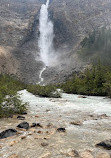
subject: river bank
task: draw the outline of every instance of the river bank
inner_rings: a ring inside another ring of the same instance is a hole
[[[5,119],[1,119],[0,124],[0,132],[7,129],[12,128],[17,129],[18,133],[17,135],[0,140],[0,158],[12,158],[11,155],[16,157],[25,158],[40,158],[44,157],[57,158],[76,157],[86,158],[102,158],[97,156],[104,152],[107,156],[103,158],[110,158],[108,157],[108,154],[110,154],[110,150],[104,150],[106,149],[96,147],[95,145],[100,142],[107,139],[111,139],[111,125],[110,127],[111,121],[111,99],[102,97],[84,97],[77,95],[66,94],[64,93],[62,94],[62,98],[44,98],[33,95],[25,90],[21,90],[23,91],[18,92],[23,102],[29,102],[28,110],[28,114],[24,115],[25,119],[24,121],[28,122],[31,126],[32,123],[38,123],[42,126],[38,127],[34,127],[27,130],[22,130],[15,127],[23,121],[17,119],[17,115],[12,118]],[[60,128],[65,128],[65,132],[58,132],[57,129]]]

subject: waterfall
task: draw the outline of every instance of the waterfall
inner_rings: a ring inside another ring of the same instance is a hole
[[[40,71],[39,77],[40,81],[36,84],[41,84],[44,80],[43,76],[42,78],[42,74],[46,69],[46,67],[42,67],[44,68]]]
[[[54,53],[53,43],[54,33],[53,28],[53,24],[49,18],[48,12],[49,0],[47,0],[46,4],[43,4],[41,7],[39,21],[39,27],[40,35],[38,43],[39,48],[40,52],[40,56],[41,60],[45,65],[46,66],[50,66],[52,60],[53,60],[52,56]]]
[[[40,36],[38,42],[38,44],[40,52],[40,58],[41,60],[44,64],[44,66],[40,72],[39,76],[40,82],[37,84],[41,84],[44,80],[44,78],[42,78],[42,75],[43,73],[46,69],[46,67],[51,66],[53,66],[56,61],[55,51],[53,45],[54,33],[53,24],[51,20],[49,19],[48,8],[49,4],[49,0],[47,0],[46,4],[43,4],[41,7],[39,21],[39,28]]]

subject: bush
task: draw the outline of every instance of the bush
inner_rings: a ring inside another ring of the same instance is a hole
[[[57,91],[55,86],[49,85],[45,86],[35,85],[28,85],[27,88],[27,90],[35,95],[38,95],[42,97],[50,97],[57,98],[61,97],[60,93]]]
[[[7,117],[11,116],[15,114],[22,114],[25,110],[26,112],[26,105],[28,104],[24,103],[26,104],[22,104],[22,102],[19,97],[20,96],[15,95],[17,96],[6,96],[6,97],[3,102],[0,106],[0,117]]]
[[[25,88],[25,85],[21,82],[13,77],[8,76],[10,75],[5,74],[1,74],[0,77],[0,103],[2,103],[4,98],[6,95],[10,95],[11,96],[16,95],[17,91],[21,90]]]
[[[13,77],[8,76],[10,75],[5,74],[1,74],[0,77],[0,117],[8,117],[18,113],[19,114],[26,110],[26,105],[22,103],[18,96],[16,95],[18,90],[21,90],[25,88],[25,85],[21,82]]]

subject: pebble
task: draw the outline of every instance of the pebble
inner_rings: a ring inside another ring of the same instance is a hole
[[[19,137],[23,140],[24,139],[26,139],[26,135]]]
[[[70,149],[66,150],[60,150],[60,153],[63,155],[65,155],[69,157],[78,157],[79,155],[79,153],[75,150]]]
[[[41,146],[46,147],[44,146],[48,146],[48,143],[44,142],[43,143],[42,141]]]
[[[81,126],[83,124],[82,121],[78,121],[76,122],[71,122],[70,124],[78,126]]]
[[[43,132],[41,131],[39,131],[36,133],[43,134]]]
[[[37,115],[34,117],[38,118],[40,116]]]

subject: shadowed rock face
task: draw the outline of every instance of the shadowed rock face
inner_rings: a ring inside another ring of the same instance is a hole
[[[43,75],[45,83],[53,83],[57,82],[56,77],[58,75],[58,82],[63,81],[75,71],[79,71],[85,67],[89,62],[85,63],[78,58],[77,51],[80,46],[80,43],[82,39],[95,29],[100,28],[104,26],[106,27],[110,27],[111,21],[111,0],[67,0],[51,0],[49,8],[50,17],[54,24],[54,34],[55,32],[54,44],[56,51],[56,53],[59,58],[56,67],[47,68]],[[30,83],[34,83],[38,82],[39,78],[39,73],[43,66],[43,63],[39,59],[38,41],[39,33],[39,13],[41,5],[46,2],[44,0],[2,0],[0,3],[0,45],[4,50],[10,47],[9,51],[8,51],[11,57],[10,60],[6,58],[4,60],[0,54],[0,60],[3,62],[0,62],[0,73],[2,71],[15,74],[19,77],[26,82]],[[6,66],[4,70],[1,65],[1,64]],[[13,65],[12,59],[15,61]],[[5,64],[8,60],[9,64]]]

